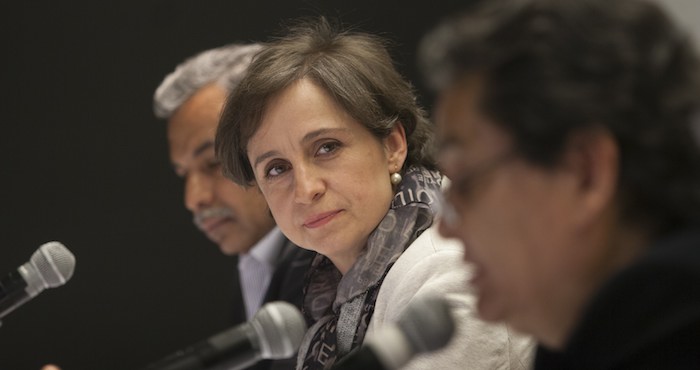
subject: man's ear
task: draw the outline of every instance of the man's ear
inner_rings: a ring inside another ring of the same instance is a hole
[[[397,121],[388,136],[383,139],[384,148],[387,154],[388,164],[390,173],[396,172],[402,168],[407,156],[407,141],[404,127],[401,122]]]
[[[564,154],[562,158],[564,167],[574,175],[575,183],[575,190],[578,195],[579,215],[583,220],[589,220],[596,219],[615,202],[616,190],[618,186],[618,179],[620,164],[618,143],[608,129],[597,127],[575,133],[568,139]]]

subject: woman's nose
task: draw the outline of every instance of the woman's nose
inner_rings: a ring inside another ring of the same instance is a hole
[[[318,199],[325,193],[326,186],[321,173],[315,169],[305,166],[295,167],[294,180],[294,196],[296,203],[309,204]]]

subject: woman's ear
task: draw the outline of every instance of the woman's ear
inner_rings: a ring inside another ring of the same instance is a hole
[[[404,127],[400,121],[397,121],[388,136],[383,139],[384,146],[387,156],[388,164],[390,173],[396,172],[402,168],[407,156],[407,141]]]

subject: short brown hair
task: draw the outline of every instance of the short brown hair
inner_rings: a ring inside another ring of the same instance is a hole
[[[254,180],[254,174],[247,156],[247,142],[257,131],[268,101],[277,94],[297,81],[306,78],[322,88],[355,119],[361,123],[378,138],[385,138],[398,121],[402,124],[406,132],[409,153],[404,167],[419,165],[434,169],[436,165],[433,150],[433,131],[424,109],[419,106],[412,85],[401,76],[394,66],[384,39],[367,33],[344,31],[339,31],[322,17],[314,20],[304,19],[292,26],[280,37],[265,45],[263,50],[256,56],[243,80],[227,99],[216,135],[216,153],[221,161],[224,174],[240,185],[250,185]]]

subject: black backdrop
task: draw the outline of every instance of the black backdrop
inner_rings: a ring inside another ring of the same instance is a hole
[[[3,6],[2,127],[0,137],[2,168],[0,255],[0,274],[8,273],[24,263],[42,243],[52,240],[62,241],[76,256],[76,272],[67,285],[46,291],[4,318],[0,331],[0,370],[37,370],[47,362],[59,363],[65,370],[137,369],[175,350],[223,330],[230,324],[227,312],[231,259],[225,257],[193,227],[181,201],[182,189],[169,167],[164,123],[152,117],[151,96],[160,79],[180,61],[199,51],[234,41],[260,40],[276,30],[281,21],[301,15],[329,14],[367,31],[380,32],[396,42],[394,54],[403,73],[417,83],[423,102],[429,103],[415,69],[415,49],[420,36],[440,18],[462,7],[468,0],[436,0],[421,2],[366,0],[245,0],[169,0],[75,1],[27,0]]]

